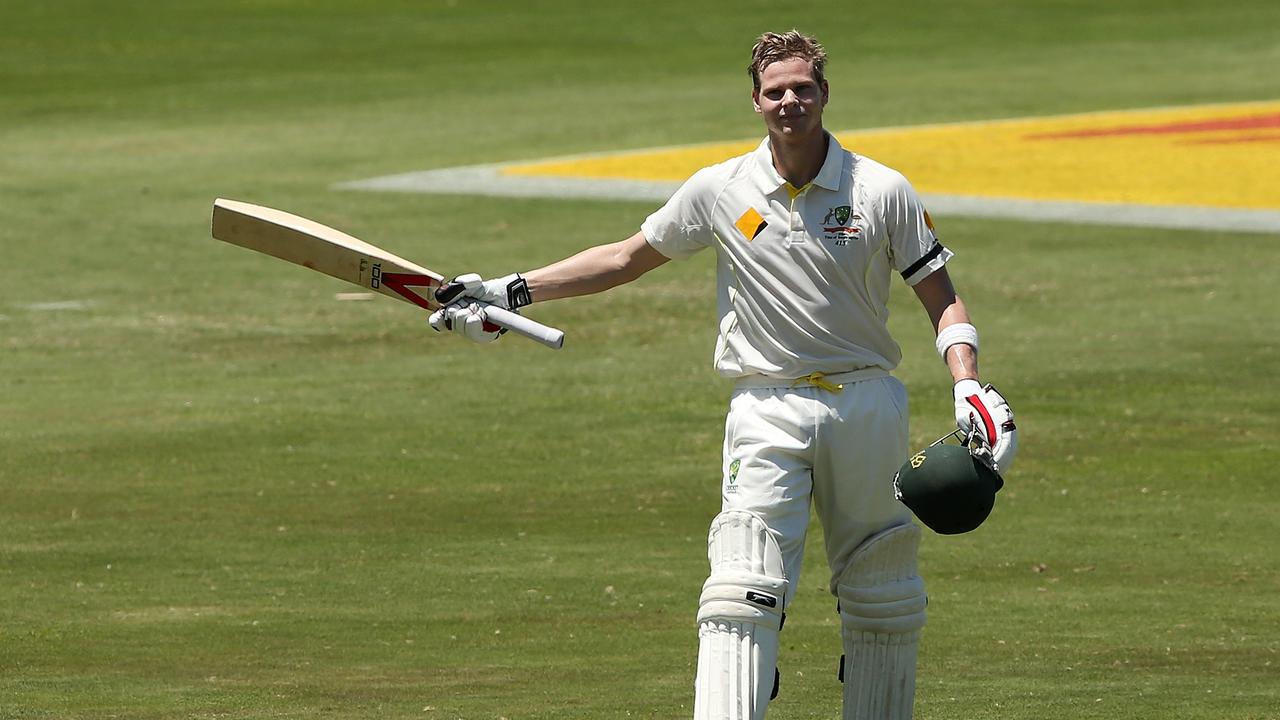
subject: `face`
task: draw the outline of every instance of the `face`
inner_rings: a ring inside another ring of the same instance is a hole
[[[760,74],[760,90],[753,90],[753,100],[756,111],[762,115],[771,136],[784,138],[791,137],[804,137],[822,130],[822,113],[829,97],[829,90],[826,82],[818,83],[814,79],[811,61],[798,58],[791,58],[767,65]]]

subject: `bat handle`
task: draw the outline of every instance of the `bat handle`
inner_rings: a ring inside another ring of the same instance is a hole
[[[550,327],[511,311],[494,305],[484,305],[484,312],[487,319],[494,324],[533,340],[553,349],[561,349],[564,341],[564,331]]]

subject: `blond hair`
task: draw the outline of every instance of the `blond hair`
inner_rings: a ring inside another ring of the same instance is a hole
[[[761,86],[760,75],[767,66],[775,62],[795,58],[806,60],[812,63],[814,81],[820,84],[824,82],[824,69],[827,58],[824,48],[815,38],[803,34],[794,29],[784,33],[766,32],[759,37],[752,50],[752,58],[747,70],[752,78],[754,90],[759,90]]]

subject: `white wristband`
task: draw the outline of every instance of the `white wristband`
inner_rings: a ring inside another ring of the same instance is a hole
[[[936,340],[936,347],[939,354],[945,361],[947,351],[952,345],[959,344],[971,345],[976,355],[978,351],[978,338],[976,329],[971,323],[954,323],[942,329],[939,333]]]

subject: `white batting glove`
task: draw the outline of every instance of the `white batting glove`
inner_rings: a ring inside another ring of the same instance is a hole
[[[452,332],[478,343],[488,343],[497,339],[502,334],[503,329],[487,321],[483,308],[478,302],[469,302],[463,301],[442,307],[431,315],[427,321],[436,332]]]
[[[990,439],[996,432],[989,410],[986,406],[982,386],[974,379],[965,379],[955,383],[953,393],[957,426],[966,435],[972,434],[985,445],[990,446]]]
[[[479,274],[470,273],[455,277],[452,281],[436,290],[436,299],[443,305],[448,305],[463,298],[470,298],[512,310],[531,304],[532,300],[526,283],[523,277],[516,273],[484,281]]]
[[[443,306],[429,317],[429,324],[437,331],[451,331],[481,344],[495,341],[505,330],[489,322],[484,312],[484,305],[492,305],[518,312],[518,308],[531,303],[531,298],[525,281],[518,273],[485,281],[479,274],[470,273],[458,276],[436,290],[435,297]]]
[[[1004,397],[989,384],[984,387],[974,380],[966,379],[956,383],[953,389],[957,427],[981,447],[989,450],[998,472],[1006,472],[1011,465],[1017,450],[1017,431],[1012,411]]]

